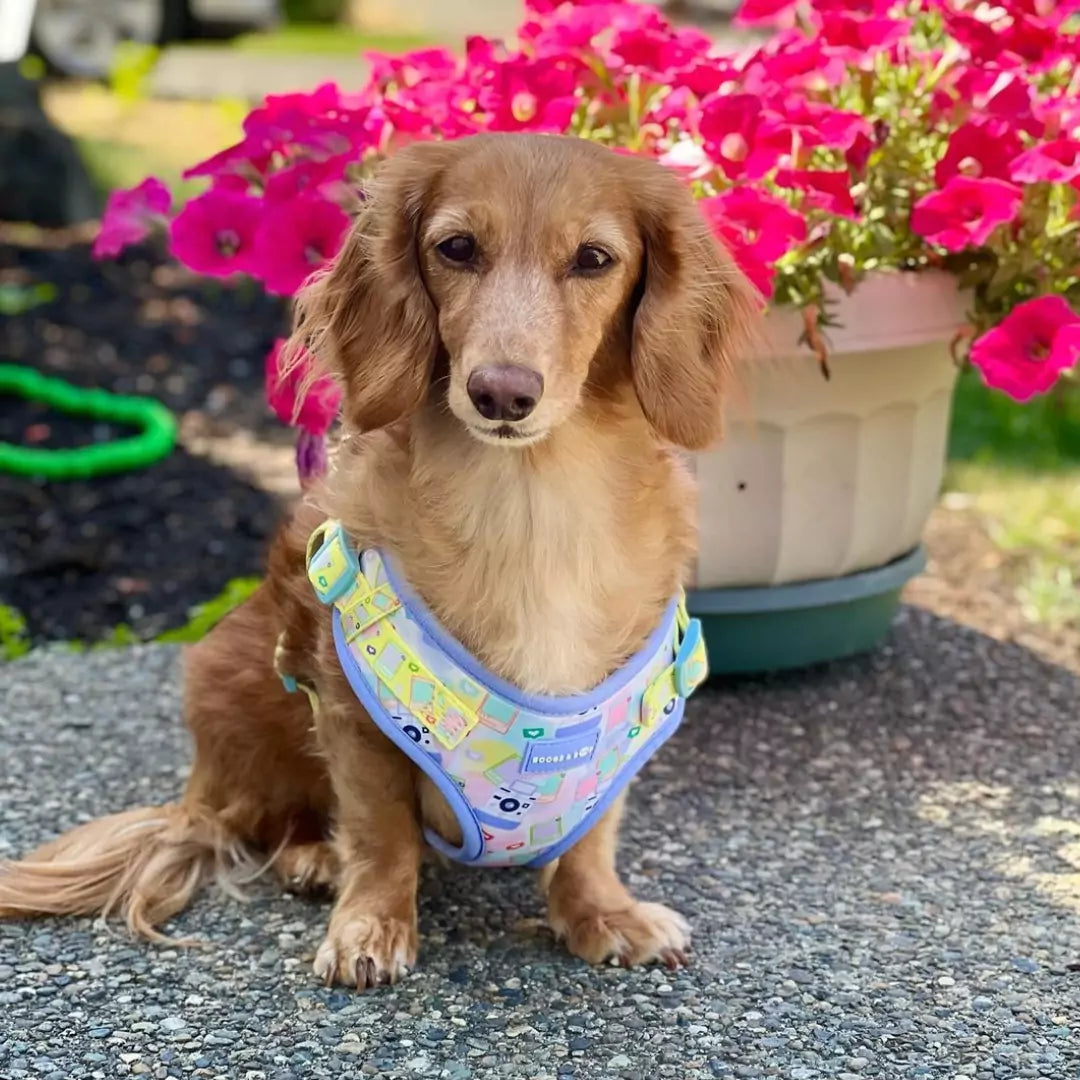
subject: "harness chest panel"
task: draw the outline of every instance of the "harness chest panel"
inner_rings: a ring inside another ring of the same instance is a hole
[[[429,830],[427,838],[433,846],[459,861],[489,866],[544,865],[576,842],[680,723],[686,698],[707,676],[705,649],[698,622],[687,617],[681,598],[673,601],[646,645],[618,671],[588,694],[559,698],[525,694],[488,672],[444,630],[378,551],[368,550],[358,556],[338,522],[327,522],[312,535],[308,551],[308,575],[317,594],[332,610],[334,639],[345,676],[373,721],[436,783],[461,825],[462,844],[455,848]]]

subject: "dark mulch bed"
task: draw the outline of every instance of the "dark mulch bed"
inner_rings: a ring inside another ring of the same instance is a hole
[[[77,482],[36,482],[0,473],[0,602],[16,607],[26,619],[33,639],[99,639],[119,624],[128,624],[143,638],[184,623],[192,606],[217,594],[232,577],[259,573],[266,544],[281,511],[276,499],[237,474],[178,448],[169,458],[145,470]],[[223,434],[242,427],[276,442],[289,437],[265,407],[262,388],[262,358],[285,325],[284,305],[249,283],[234,288],[197,280],[169,263],[162,250],[146,245],[115,262],[96,264],[83,237],[70,234],[24,235],[0,231],[0,284],[52,283],[56,299],[30,311],[0,319],[0,360],[23,363],[76,384],[154,396],[187,421]],[[59,414],[10,396],[0,398],[0,441],[69,447],[125,433]]]

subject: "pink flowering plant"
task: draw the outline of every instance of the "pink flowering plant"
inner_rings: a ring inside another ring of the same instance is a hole
[[[652,156],[684,178],[716,232],[769,303],[803,308],[809,341],[824,356],[819,328],[830,323],[829,297],[873,272],[939,270],[951,273],[970,298],[970,325],[960,341],[987,383],[1022,401],[1048,390],[1078,363],[1080,335],[1080,0],[745,0],[738,21],[772,31],[760,44],[725,51],[698,30],[673,27],[656,8],[632,2],[529,0],[514,44],[472,36],[459,53],[433,47],[398,56],[371,55],[371,81],[356,95],[326,84],[311,92],[271,97],[245,119],[243,140],[187,171],[209,187],[168,220],[168,195],[156,180],[112,197],[97,250],[108,256],[165,221],[173,254],[195,272],[218,277],[252,275],[274,293],[287,296],[337,252],[368,177],[380,160],[408,141],[510,131],[563,133],[598,142],[615,151]],[[298,457],[302,474],[323,468],[322,441],[340,403],[335,386],[280,371],[277,347],[267,361],[267,394],[274,412],[303,431]]]

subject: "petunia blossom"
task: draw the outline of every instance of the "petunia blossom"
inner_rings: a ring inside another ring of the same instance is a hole
[[[254,273],[263,281],[270,292],[286,296],[292,296],[310,275],[336,254],[350,220],[341,208],[317,194],[309,193],[268,207],[262,216],[255,239],[253,265]]]
[[[794,24],[801,8],[811,7],[817,15],[828,13],[850,13],[868,16],[884,16],[895,4],[895,0],[816,0],[807,6],[806,0],[743,0],[736,15],[735,24],[745,26],[769,25],[776,26],[790,26]]]
[[[852,178],[846,170],[797,170],[783,169],[776,172],[775,181],[779,187],[798,190],[804,192],[804,205],[823,210],[835,215],[854,219],[859,216],[851,194]]]
[[[188,202],[172,221],[170,228],[170,248],[177,259],[192,270],[214,277],[227,277],[238,272],[250,272],[253,266],[255,236],[263,214],[263,203],[251,196],[215,187]]]
[[[1069,183],[1080,177],[1080,140],[1063,137],[1039,144],[1020,154],[1011,162],[1010,173],[1013,180],[1020,183]]]
[[[689,139],[680,139],[670,146],[658,159],[661,164],[691,179],[699,178],[708,174],[712,169],[712,165],[701,145]]]
[[[837,85],[848,77],[847,65],[839,50],[829,49],[821,37],[807,38],[800,30],[792,29],[777,34],[756,50],[746,65],[742,80],[742,90],[768,97],[783,89],[803,95]]]
[[[341,400],[341,390],[329,376],[320,376],[304,386],[310,379],[311,358],[306,352],[301,355],[299,363],[285,371],[283,353],[286,342],[278,338],[265,358],[265,391],[268,404],[279,419],[314,436],[325,436],[337,415]]]
[[[762,123],[763,103],[757,95],[741,93],[728,94],[718,93],[708,97],[702,102],[697,119],[697,126],[709,158],[719,166],[730,179],[737,179],[745,175],[752,179],[760,178],[778,163],[781,152],[773,147],[762,145],[759,134]]]
[[[164,222],[171,205],[171,196],[165,184],[157,178],[149,177],[133,188],[113,191],[108,197],[99,232],[94,242],[92,253],[95,259],[115,257],[125,248],[144,239],[155,224]]]
[[[316,192],[322,194],[335,190],[343,183],[347,167],[355,162],[355,157],[351,152],[322,159],[302,159],[275,172],[266,181],[265,196],[268,203],[286,202],[304,193]]]
[[[1014,129],[1038,137],[1042,132],[1042,126],[1034,114],[1035,97],[1031,86],[1022,73],[988,65],[974,65],[961,68],[953,89],[956,96],[973,117],[994,118],[1005,121]]]
[[[767,299],[773,292],[774,263],[804,240],[807,233],[805,219],[776,197],[748,186],[740,186],[700,201],[700,208],[717,236],[726,243],[740,268]]]
[[[950,136],[945,153],[935,167],[935,182],[942,187],[953,177],[959,175],[978,178],[1010,179],[1010,164],[1021,148],[1019,138],[1008,124],[1001,120],[977,118],[962,123]]]
[[[658,82],[668,82],[671,73],[685,69],[707,55],[713,43],[704,33],[692,28],[674,29],[658,12],[643,5],[637,5],[638,10],[652,13],[654,19],[624,28],[616,26],[608,48],[611,57],[626,75],[635,73]]]
[[[793,25],[799,0],[743,0],[738,9],[735,18],[736,26],[782,26]]]
[[[248,180],[260,178],[269,169],[273,155],[273,146],[262,138],[248,137],[237,143],[218,152],[188,168],[182,175],[184,179],[209,177],[217,184],[226,179],[241,178],[246,188]]]
[[[959,251],[969,247],[978,247],[986,242],[997,227],[1015,220],[1023,198],[1021,189],[1005,181],[954,176],[943,188],[924,197],[915,204],[911,216],[911,226],[914,232],[932,243],[951,251]]]
[[[312,481],[325,475],[328,470],[328,459],[325,435],[314,434],[303,429],[298,433],[295,451],[295,461],[301,488],[306,490]]]
[[[906,38],[911,32],[911,20],[869,16],[845,11],[825,12],[821,17],[822,25],[821,38],[830,48],[840,51],[850,63],[867,64],[876,53]]]
[[[1022,403],[1039,393],[1045,393],[1054,385],[1062,372],[1075,366],[1080,356],[1080,317],[1060,295],[1046,295],[1025,302],[1016,307],[1004,320],[973,343],[970,353],[971,362],[980,372],[987,385],[1003,391]]]
[[[431,78],[453,78],[459,67],[459,60],[451,50],[441,47],[417,49],[397,56],[376,51],[368,51],[364,55],[371,67],[370,78],[384,89],[392,83],[408,88]]]

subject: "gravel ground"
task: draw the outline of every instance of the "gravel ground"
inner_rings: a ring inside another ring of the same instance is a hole
[[[1078,678],[1020,648],[907,608],[888,646],[875,655],[795,676],[720,684],[695,699],[682,730],[650,766],[634,792],[622,862],[641,896],[667,899],[691,918],[696,934],[692,966],[684,972],[591,970],[556,949],[544,928],[531,875],[432,868],[423,884],[421,964],[399,987],[362,996],[317,985],[309,968],[328,910],[258,885],[247,904],[207,893],[175,926],[212,943],[197,952],[142,946],[83,920],[0,925],[0,1077],[66,1078],[122,1076],[256,1078],[371,1076],[482,1080],[777,1077],[787,1080],[1075,1078],[1080,1058],[1080,802]],[[180,788],[188,757],[178,721],[176,654],[168,647],[150,646],[78,656],[47,649],[0,670],[0,742],[14,780],[0,793],[0,855],[16,853],[89,815],[164,798]]]

